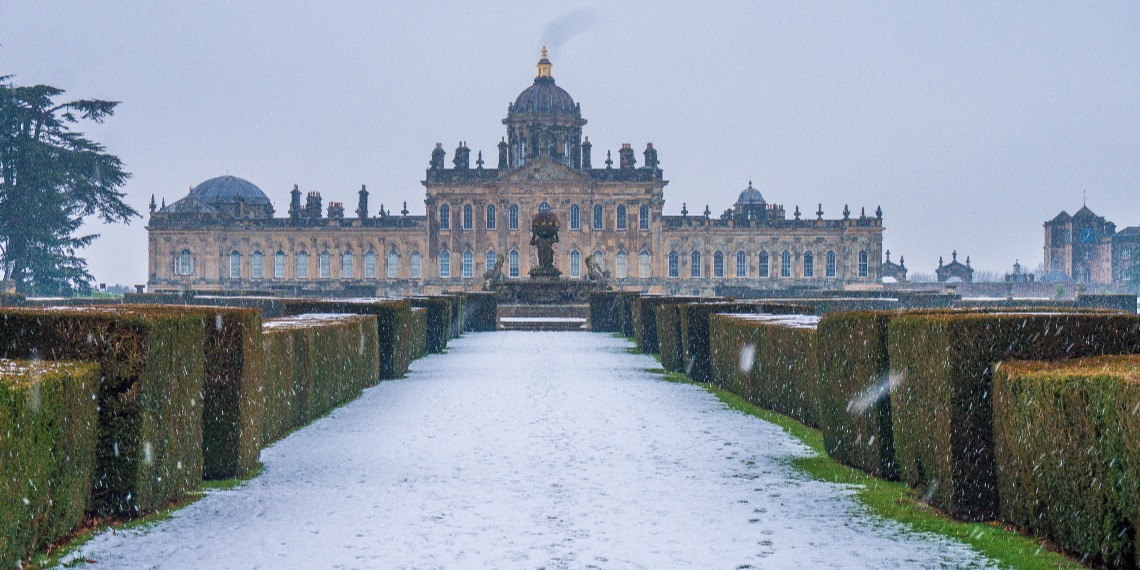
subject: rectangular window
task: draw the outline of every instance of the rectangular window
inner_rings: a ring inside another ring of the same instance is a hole
[[[866,251],[860,251],[858,261],[858,269],[859,277],[868,277],[869,272],[868,263],[868,256]]]
[[[668,260],[668,271],[669,277],[674,278],[679,277],[679,255],[675,252],[670,252]]]
[[[285,254],[279,251],[274,257],[274,279],[281,279],[285,278]]]
[[[580,217],[580,209],[578,205],[572,205],[570,211],[570,230],[581,230]]]
[[[624,252],[619,252],[616,256],[615,266],[616,278],[623,279],[628,277],[628,265],[627,254]]]
[[[439,277],[443,279],[450,278],[450,256],[448,251],[442,251],[439,257]]]
[[[616,224],[616,230],[624,230],[627,228],[627,224],[626,207],[623,205],[617,207]]]
[[[376,255],[374,252],[370,252],[365,255],[365,278],[372,279],[376,277]]]
[[[394,251],[390,251],[387,257],[387,278],[392,279],[398,278],[399,265],[398,260],[398,254]]]
[[[826,256],[825,273],[826,277],[832,278],[836,276],[836,257],[834,251],[829,251]]]
[[[255,252],[251,259],[251,277],[254,279],[261,279],[263,276],[263,256],[261,252]]]
[[[713,272],[713,276],[717,278],[724,278],[724,258],[722,252],[716,252],[714,255]]]
[[[509,254],[508,265],[509,263],[509,277],[514,278],[518,278],[520,274],[519,259],[519,255],[517,251],[511,251]]]
[[[496,214],[496,208],[494,204],[489,204],[486,208],[486,228],[490,230],[492,229],[496,229],[497,225]]]
[[[473,277],[473,254],[469,251],[464,253],[462,259],[462,278],[468,279]]]
[[[787,278],[791,276],[791,258],[790,253],[784,252],[781,256],[781,264],[780,277]]]
[[[463,230],[471,230],[473,227],[473,207],[469,204],[463,206],[462,216]]]
[[[241,277],[240,256],[236,251],[230,254],[229,263],[229,277],[235,279]]]
[[[354,261],[352,253],[344,253],[342,256],[342,278],[347,279],[351,279],[354,274]]]
[[[641,205],[639,213],[639,226],[640,230],[649,230],[649,207],[646,205]]]
[[[309,275],[308,266],[308,256],[306,252],[301,252],[297,254],[296,267],[296,278],[303,279],[307,279]]]
[[[571,252],[570,257],[570,278],[580,278],[580,253],[576,250]]]
[[[647,252],[644,251],[639,254],[639,277],[643,278],[647,278],[651,276],[651,255]]]
[[[319,262],[319,276],[323,279],[328,279],[331,275],[331,257],[329,253],[325,252],[320,255]]]
[[[593,205],[593,230],[602,230],[604,226],[603,217],[603,209],[601,205]]]
[[[762,278],[769,278],[769,257],[766,252],[762,252],[759,254],[758,267],[758,276]]]
[[[519,209],[518,205],[511,205],[509,209],[509,230],[519,230]]]
[[[417,252],[413,252],[410,257],[409,270],[410,274],[410,278],[415,279],[421,278],[421,255]]]
[[[496,265],[497,259],[496,253],[493,251],[488,251],[485,256],[486,270],[491,270]]]
[[[747,277],[747,260],[746,253],[742,251],[738,251],[736,258],[736,278],[743,278]]]
[[[440,206],[439,211],[439,226],[440,230],[450,230],[450,209],[449,205],[445,204]]]

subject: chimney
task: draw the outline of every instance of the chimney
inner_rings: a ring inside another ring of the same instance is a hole
[[[296,183],[291,193],[291,199],[289,211],[289,219],[296,220],[300,219],[302,215],[301,202],[301,193]]]
[[[623,143],[619,152],[619,167],[623,170],[634,168],[636,162],[632,148],[630,143]]]
[[[589,141],[588,137],[586,137],[582,145],[582,168],[586,170],[590,170],[592,168],[591,163],[591,155],[592,145]]]
[[[366,219],[368,216],[368,193],[364,184],[359,191],[358,207],[356,213],[359,219]]]
[[[453,159],[453,164],[456,170],[466,170],[470,168],[470,149],[466,146],[465,142],[460,142],[455,152]]]
[[[658,166],[657,152],[654,148],[652,142],[649,142],[644,152],[645,162],[645,168],[651,170],[656,170]]]
[[[499,156],[498,161],[498,169],[505,171],[508,167],[508,149],[509,145],[505,141],[505,136],[498,145]]]
[[[429,165],[431,170],[443,170],[444,168],[445,152],[442,147],[442,144],[437,142],[434,150],[432,151],[431,158]]]
[[[312,191],[307,194],[306,204],[304,212],[304,217],[308,219],[320,219],[321,217],[322,201],[321,194],[315,191]]]
[[[344,208],[342,202],[329,202],[327,212],[327,217],[330,219],[344,219]]]

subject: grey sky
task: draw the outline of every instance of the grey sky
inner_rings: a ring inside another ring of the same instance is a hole
[[[263,188],[283,216],[292,184],[351,205],[361,184],[369,186],[373,208],[423,210],[421,179],[436,141],[451,154],[461,139],[493,163],[507,104],[532,81],[543,37],[565,41],[551,50],[555,79],[582,105],[596,165],[626,141],[640,152],[652,140],[666,175],[666,213],[727,209],[751,179],[768,200],[811,216],[821,202],[827,217],[883,206],[886,248],[905,257],[911,271],[929,272],[955,248],[979,269],[1006,270],[1017,258],[1030,268],[1041,262],[1042,223],[1063,209],[1073,214],[1087,191],[1089,207],[1123,227],[1140,223],[1140,2],[972,2],[587,3],[572,9],[565,3],[251,2],[0,2],[0,75],[13,74],[17,84],[47,83],[66,89],[70,96],[122,100],[117,116],[88,131],[124,160],[134,177],[125,188],[129,202],[144,214],[152,193],[170,203],[203,179],[227,173],[245,178]],[[146,278],[145,218],[124,227],[92,227],[104,236],[85,252],[97,281],[142,284]]]

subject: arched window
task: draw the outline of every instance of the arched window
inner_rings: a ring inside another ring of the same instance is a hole
[[[236,279],[241,277],[241,257],[240,253],[236,251],[232,251],[229,256],[229,278]]]
[[[693,251],[691,255],[690,264],[690,277],[698,278],[701,277],[702,271],[702,257],[699,251]]]
[[[184,276],[188,276],[194,274],[194,261],[191,252],[187,249],[183,249],[179,254],[176,266],[176,274]]]
[[[679,277],[679,254],[675,251],[671,251],[668,256],[668,276],[671,278],[675,278]]]
[[[650,211],[648,205],[641,205],[639,212],[639,230],[649,230],[649,225]]]
[[[547,202],[544,201],[539,204],[537,209],[538,213],[550,212],[552,209],[551,205]]]
[[[762,278],[768,278],[770,275],[770,269],[769,256],[767,252],[760,252],[758,260],[758,276]]]
[[[570,230],[581,230],[580,207],[576,204],[571,206],[570,211]]]
[[[327,251],[323,251],[319,257],[319,277],[323,279],[328,279],[331,275],[331,254]]]
[[[519,206],[516,204],[512,204],[509,209],[509,230],[519,230]]]
[[[387,255],[387,279],[396,279],[399,275],[399,258],[398,253],[395,248],[391,248]]]
[[[354,277],[354,255],[350,252],[342,252],[342,278],[346,279],[350,279]]]
[[[651,257],[649,253],[646,249],[642,249],[639,254],[638,258],[639,264],[638,268],[639,272],[638,276],[642,278],[647,278],[651,277]]]
[[[303,251],[298,252],[296,257],[296,278],[301,279],[306,279],[309,277],[308,264],[308,256],[307,252],[302,250]]]
[[[743,251],[738,251],[736,255],[736,269],[735,274],[737,278],[747,278],[747,254]]]
[[[628,261],[626,251],[619,250],[615,257],[615,268],[616,278],[623,279],[628,277]]]
[[[274,256],[274,279],[285,279],[285,262],[286,258],[285,254],[282,250],[278,250]]]
[[[520,274],[519,261],[519,254],[517,250],[510,250],[508,257],[508,276],[512,278],[518,278]]]
[[[439,230],[450,230],[450,208],[448,204],[444,204],[439,207]]]
[[[808,278],[814,277],[814,257],[813,253],[809,251],[804,253],[803,260],[803,277]]]
[[[627,227],[627,220],[626,207],[623,205],[618,205],[616,212],[616,230],[625,230]]]
[[[450,253],[445,248],[439,255],[439,277],[442,279],[446,279],[450,278]]]
[[[780,277],[784,278],[791,277],[791,256],[789,252],[785,251],[781,255],[781,260]]]
[[[364,275],[366,279],[372,279],[376,278],[376,267],[377,257],[375,251],[368,251],[364,257]]]
[[[462,212],[462,222],[464,230],[469,230],[473,229],[473,207],[469,204],[464,204]]]
[[[469,249],[462,254],[462,278],[469,279],[473,277],[473,254]]]
[[[415,279],[421,278],[421,255],[415,251],[410,254],[409,261],[409,274],[410,278]]]
[[[724,255],[721,251],[717,251],[714,253],[713,266],[713,277],[718,278],[724,278]]]
[[[825,276],[831,278],[836,276],[836,255],[834,251],[828,251],[826,255]]]
[[[868,256],[866,251],[860,251],[858,258],[858,271],[859,277],[868,277],[869,272],[868,267]]]
[[[251,261],[251,279],[263,279],[264,263],[263,255],[261,251],[256,251],[252,254]]]
[[[496,229],[497,225],[496,215],[497,213],[495,204],[488,204],[486,208],[486,229]]]
[[[581,254],[577,249],[571,251],[570,256],[570,278],[580,278],[581,274]]]
[[[593,207],[593,230],[601,230],[604,228],[603,213],[603,207],[599,204],[595,204]]]
[[[495,265],[497,261],[496,253],[492,250],[488,250],[485,255],[486,270],[491,270]]]

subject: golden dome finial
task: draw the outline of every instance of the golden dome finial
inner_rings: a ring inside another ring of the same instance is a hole
[[[547,49],[544,44],[541,51],[541,58],[537,66],[537,78],[552,78],[552,64],[547,58]]]
[[[545,44],[544,44],[541,50],[541,58],[545,60],[548,56],[547,55],[547,48]]]

